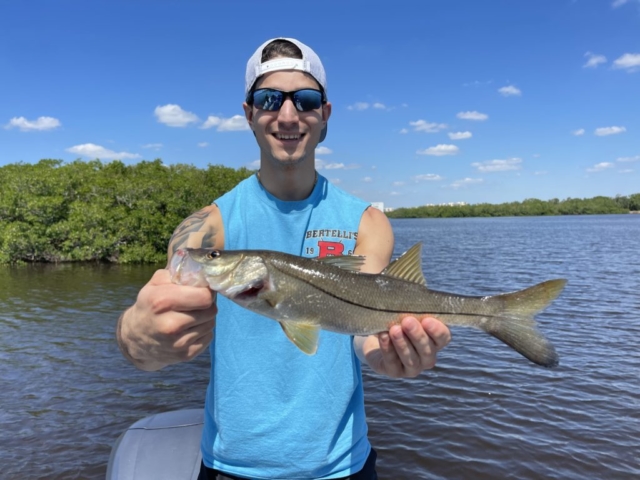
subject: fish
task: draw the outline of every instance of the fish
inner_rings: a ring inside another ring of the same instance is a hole
[[[377,274],[359,272],[365,260],[362,256],[330,256],[319,258],[308,258],[270,250],[222,250],[206,248],[187,248],[176,250],[169,267],[172,282],[177,284],[207,287],[245,308],[279,322],[285,334],[300,350],[309,355],[317,353],[320,329],[355,336],[364,336],[386,332],[409,314],[420,320],[426,317],[434,317],[448,326],[470,327],[481,330],[503,342],[532,362],[543,367],[556,367],[559,363],[559,357],[552,343],[538,330],[535,316],[558,297],[567,283],[566,279],[551,279],[518,291],[487,296],[470,296],[429,289],[421,267],[421,243],[417,243]]]

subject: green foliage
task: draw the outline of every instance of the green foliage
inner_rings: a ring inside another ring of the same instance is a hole
[[[640,210],[640,193],[626,197],[618,195],[614,198],[600,196],[589,199],[572,199],[560,200],[556,198],[546,201],[535,199],[526,199],[522,202],[515,202],[499,204],[490,204],[454,205],[423,206],[411,208],[400,208],[386,214],[391,218],[431,218],[525,216],[606,214],[616,214],[627,213]]]
[[[34,164],[11,164],[0,168],[0,263],[35,262],[98,261],[124,263],[157,262],[166,260],[167,244],[174,229],[185,217],[207,205],[253,173],[248,170],[209,165],[205,170],[182,164],[166,166],[160,160],[144,161],[134,165],[126,165],[119,161],[104,164],[98,160],[87,162],[77,161],[65,164],[60,160],[46,160]]]

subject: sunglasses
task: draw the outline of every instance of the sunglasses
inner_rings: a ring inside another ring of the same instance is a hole
[[[261,88],[250,93],[247,99],[247,103],[254,106],[259,109],[267,111],[279,111],[287,97],[291,99],[296,109],[300,112],[308,112],[320,108],[326,101],[323,91],[312,89],[303,89],[290,92],[286,92],[269,88]]]

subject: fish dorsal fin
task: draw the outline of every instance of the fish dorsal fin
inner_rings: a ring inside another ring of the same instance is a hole
[[[318,325],[309,323],[303,323],[299,321],[281,321],[280,324],[287,337],[301,350],[306,354],[310,355],[314,355],[317,350],[320,327]]]
[[[353,272],[360,272],[360,270],[365,261],[365,257],[356,255],[347,255],[345,256],[327,256],[322,258],[318,257],[314,258],[314,260],[330,265],[336,266],[342,269]]]
[[[392,262],[383,270],[382,275],[388,276],[419,284],[426,286],[427,284],[422,271],[421,264],[421,253],[422,243],[418,242],[398,258]]]

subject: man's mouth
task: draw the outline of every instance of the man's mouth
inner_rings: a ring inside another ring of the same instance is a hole
[[[299,133],[293,134],[275,133],[273,134],[278,140],[283,141],[296,141],[300,140],[303,136],[304,134]]]

